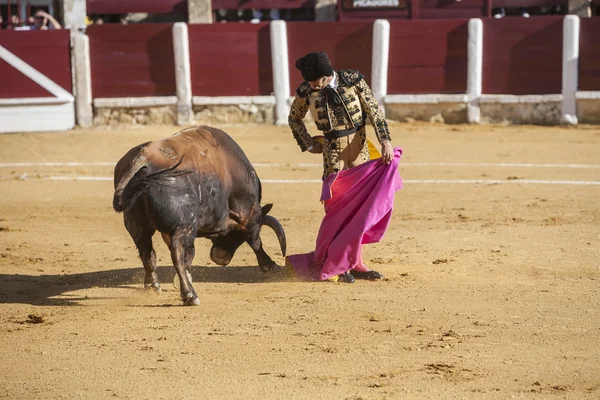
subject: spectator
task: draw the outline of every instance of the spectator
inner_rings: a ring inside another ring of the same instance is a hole
[[[504,8],[497,8],[492,11],[492,13],[494,18],[499,19],[504,17],[508,14],[507,13]],[[522,7],[518,9],[518,14],[524,18],[529,18],[530,14],[527,8]],[[511,15],[515,15],[514,10],[515,9],[509,9],[510,16]]]
[[[31,25],[20,27],[15,30],[57,30],[62,28],[56,19],[49,14],[44,11],[40,10],[35,13],[33,20],[33,24]]]

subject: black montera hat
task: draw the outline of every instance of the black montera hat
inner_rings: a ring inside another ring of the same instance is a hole
[[[330,63],[328,55],[323,52],[312,52],[298,59],[295,64],[296,68],[301,72],[303,78],[307,81],[313,81],[321,78],[325,76],[333,76],[333,69]]]

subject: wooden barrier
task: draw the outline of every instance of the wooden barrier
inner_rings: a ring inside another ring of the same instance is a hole
[[[250,96],[271,95],[273,91],[273,79],[271,63],[271,56],[270,33],[268,23],[254,24],[198,24],[188,25],[192,83],[192,95],[197,96]]]
[[[585,91],[600,91],[600,48],[599,44],[600,38],[600,18],[594,18],[588,19],[582,18],[580,21],[580,40],[579,63],[579,89]]]
[[[390,23],[390,46],[388,76],[388,94],[440,94],[465,93],[467,84],[467,48],[468,32],[467,28],[468,20],[430,20],[408,21],[394,21]]]
[[[107,24],[90,26],[87,31],[90,41],[90,52],[92,83],[93,98],[169,96],[176,93],[172,32],[172,24],[157,24],[117,25]]]
[[[69,31],[65,30],[49,31],[16,31],[0,30],[0,44],[28,64],[40,72],[68,92],[72,93],[70,47],[69,42],[70,38]],[[54,96],[32,80],[4,61],[0,59],[0,75],[2,83],[0,87],[0,98],[19,98],[52,97]]]
[[[483,84],[483,94],[510,94],[517,95],[540,94],[561,94],[562,55],[562,39],[563,17],[525,18],[484,19]]]
[[[373,22],[359,22],[355,23],[347,22],[325,22],[321,23],[305,22],[289,22],[287,26],[290,81],[291,94],[295,94],[298,85],[303,81],[301,74],[295,67],[296,60],[310,52],[317,51],[323,51],[328,54],[334,69],[353,69],[358,70],[365,75],[365,79],[370,83],[371,71]]]

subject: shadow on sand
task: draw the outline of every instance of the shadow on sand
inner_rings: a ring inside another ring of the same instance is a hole
[[[140,290],[143,286],[144,272],[143,268],[130,268],[74,274],[43,275],[0,274],[0,304],[25,304],[49,306],[61,306],[76,305],[87,298],[77,296],[65,297],[68,293],[84,289],[97,288],[124,288],[134,290]],[[215,266],[193,266],[191,271],[194,284],[199,283],[259,283],[291,280],[284,272],[274,273],[263,273],[258,267],[238,266],[219,267]],[[176,272],[172,266],[158,266],[157,273],[160,283],[165,289],[174,290],[172,283]]]

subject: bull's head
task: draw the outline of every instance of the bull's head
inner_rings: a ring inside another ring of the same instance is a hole
[[[212,239],[213,245],[210,255],[212,261],[219,265],[224,266],[229,264],[239,246],[246,241],[245,233],[238,231],[233,231],[222,237]],[[285,258],[286,253],[287,243],[285,233],[283,228],[279,221],[273,216],[267,215],[273,205],[267,204],[261,208],[260,225],[258,229],[264,225],[273,229],[277,236],[280,246],[282,254]],[[262,256],[259,256],[259,266],[264,270],[269,270],[276,266],[274,262],[263,252],[261,247]]]

